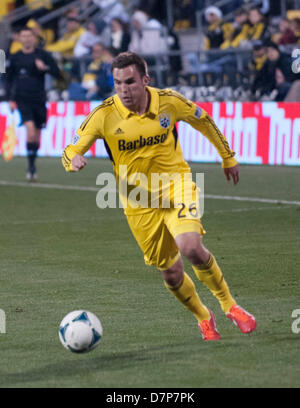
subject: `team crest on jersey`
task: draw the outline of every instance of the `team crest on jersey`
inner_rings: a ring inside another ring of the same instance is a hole
[[[162,113],[164,114],[160,114],[158,118],[159,118],[160,123],[161,127],[165,128],[165,129],[169,128],[171,121],[170,114],[166,113]]]
[[[202,109],[198,106],[197,105],[195,112],[194,111],[194,116],[199,119],[201,118],[202,114]]]
[[[76,145],[80,138],[81,137],[77,134],[75,134],[72,140],[72,145]]]

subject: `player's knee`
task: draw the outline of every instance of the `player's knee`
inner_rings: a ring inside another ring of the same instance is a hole
[[[192,264],[196,265],[206,263],[209,257],[209,253],[204,246],[199,243],[195,242],[187,242],[187,243],[183,245],[183,246],[180,250],[181,254],[185,256]]]
[[[34,134],[27,134],[27,142],[30,143],[34,143],[36,142],[36,138]]]
[[[168,269],[161,271],[164,280],[169,286],[173,287],[177,286],[180,281],[182,281],[184,275],[183,264],[181,257],[173,266]]]
[[[191,248],[187,248],[185,255],[186,258],[193,264],[197,264],[202,263],[202,254],[200,248],[196,246],[192,246]]]

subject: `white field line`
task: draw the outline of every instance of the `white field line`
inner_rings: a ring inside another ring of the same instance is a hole
[[[12,186],[30,188],[38,188],[53,189],[62,190],[85,191],[89,191],[98,192],[102,186],[96,187],[75,186],[69,185],[51,184],[41,183],[15,182],[1,180],[0,181],[0,185],[5,186]],[[286,205],[291,205],[300,206],[300,201],[292,201],[277,199],[246,197],[232,196],[218,195],[204,194],[205,199],[215,199],[222,200],[239,201],[259,203],[279,204]]]
[[[7,186],[23,187],[28,188],[38,188],[53,189],[64,190],[85,191],[99,191],[99,188],[95,187],[76,186],[66,185],[54,184],[38,183],[20,182],[15,182],[0,180],[0,185]]]
[[[8,226],[6,225],[13,226],[24,225],[47,224],[74,223],[74,218],[70,219],[66,218],[65,219],[41,220],[26,220],[14,221],[0,222],[0,226]],[[207,215],[210,215],[224,213],[246,212],[255,211],[266,211],[271,209],[272,211],[277,210],[289,209],[295,207],[289,206],[283,206],[273,207],[275,206],[269,207],[256,207],[242,208],[223,210],[205,211],[202,218]],[[83,218],[81,219],[77,217],[76,219],[76,223],[81,222],[96,222],[102,220],[98,217],[88,218]]]
[[[256,211],[260,211],[273,210],[271,211],[278,210],[294,208],[293,206],[289,206],[285,205],[283,206],[278,206],[276,207],[272,206],[258,207],[238,208],[225,210],[221,210],[205,211],[204,209],[204,213],[202,217],[206,215],[207,214],[211,215],[212,214],[226,213],[245,212]]]
[[[249,197],[229,196],[223,196],[206,194],[205,193],[204,197],[210,199],[228,200],[233,201],[239,201],[254,202],[261,203],[278,204],[293,205],[300,206],[300,201],[292,201],[277,199],[257,198]]]

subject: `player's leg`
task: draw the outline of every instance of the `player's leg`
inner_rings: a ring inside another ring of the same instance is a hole
[[[34,126],[34,131],[32,137],[30,141],[33,154],[32,155],[32,179],[37,181],[37,176],[36,163],[37,155],[40,144],[41,132],[44,127],[45,129],[47,118],[47,109],[45,103],[41,102],[42,103],[36,103],[32,104],[32,110]]]
[[[173,266],[161,271],[164,281],[166,287],[187,309],[193,313],[198,322],[198,325],[201,331],[204,340],[220,340],[220,335],[216,328],[215,320],[214,316],[201,301],[196,291],[194,283],[190,277],[184,272],[182,259],[180,257]]]
[[[180,205],[172,210],[166,211],[165,222],[175,241],[182,255],[186,257],[191,263],[198,279],[204,283],[216,297],[226,315],[238,325],[242,332],[251,332],[256,326],[255,318],[237,305],[235,300],[232,296],[221,270],[214,257],[205,247],[203,243],[202,238],[205,232],[200,219],[200,206],[199,195],[200,191],[193,182],[188,181],[184,181],[184,198]],[[174,198],[177,190],[183,187],[177,184],[174,189]]]
[[[198,279],[202,281],[210,290],[218,300],[222,309],[226,313],[228,313],[231,307],[236,304],[236,302],[230,293],[230,291],[220,268],[217,263],[214,257],[203,244],[202,238],[200,234],[196,232],[187,232],[177,235],[175,238],[176,243],[182,255],[186,257],[191,263]]]
[[[256,328],[256,322],[254,317],[239,306],[231,294],[229,288],[220,268],[213,255],[205,247],[201,235],[196,232],[188,232],[177,235],[175,238],[176,243],[181,252],[192,264],[192,266],[198,279],[204,283],[218,300],[222,309],[228,318],[230,318],[240,329],[244,333],[248,333]]]
[[[209,320],[210,316],[209,312],[205,305],[201,302],[199,297],[196,291],[195,286],[193,282],[189,276],[184,272],[183,266],[183,262],[180,257],[175,264],[169,268],[161,271],[161,272],[166,288],[170,290],[173,295],[186,307],[191,311],[199,322],[201,322],[204,320]]]
[[[26,128],[27,132],[27,154],[28,162],[27,179],[29,180],[35,180],[36,178],[36,167],[35,163],[39,146],[40,133],[40,129],[37,129],[35,124],[32,120],[30,121],[26,121],[24,124]]]
[[[36,142],[35,144],[36,136],[36,128],[35,124],[34,115],[33,105],[34,104],[22,101],[17,101],[18,108],[20,112],[22,123],[26,129],[26,138],[27,144],[26,142],[27,156],[28,164],[27,168],[26,175],[27,180],[32,181],[33,179],[33,169],[34,157],[36,154]]]
[[[174,239],[164,223],[164,212],[159,209],[156,209],[148,213],[135,215],[127,215],[127,220],[133,234],[144,254],[145,264],[154,266],[160,270],[166,287],[180,302],[192,312],[198,321],[202,332],[204,340],[215,340],[219,339],[219,335],[215,328],[214,319],[211,319],[211,314],[201,301],[196,291],[194,283],[188,275],[183,271],[183,263]]]

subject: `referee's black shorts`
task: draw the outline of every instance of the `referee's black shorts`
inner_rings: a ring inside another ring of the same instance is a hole
[[[37,129],[41,129],[45,128],[47,120],[47,111],[46,107],[45,102],[23,102],[17,101],[17,105],[21,115],[22,123],[23,124],[28,121],[33,121]]]

